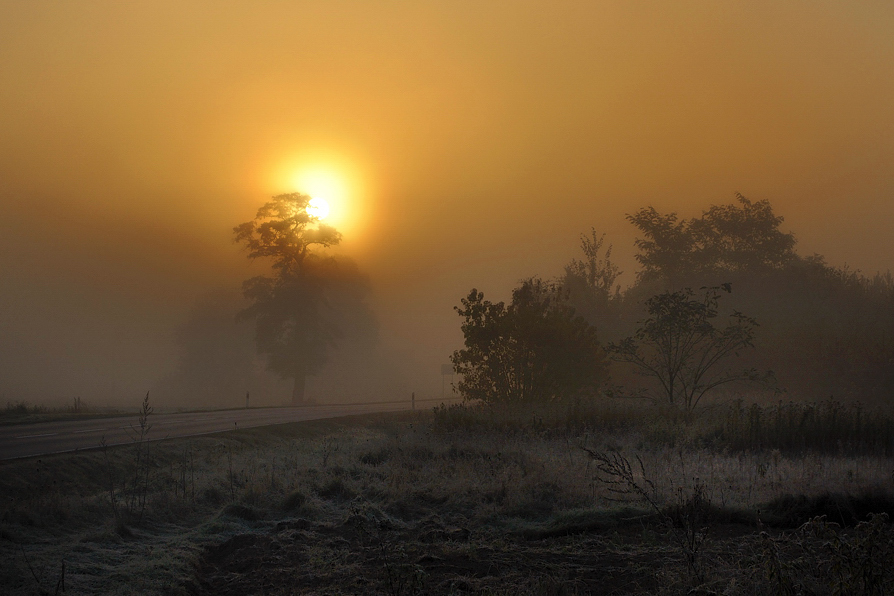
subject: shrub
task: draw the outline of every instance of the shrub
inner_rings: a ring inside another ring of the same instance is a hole
[[[604,354],[597,341],[595,328],[575,313],[561,287],[532,277],[513,291],[512,301],[507,307],[503,302],[493,303],[484,299],[483,293],[473,289],[456,310],[464,320],[462,326],[465,348],[453,353],[451,360],[457,373],[462,377],[457,386],[460,393],[468,400],[480,399],[488,403],[543,403],[593,393],[605,376]]]

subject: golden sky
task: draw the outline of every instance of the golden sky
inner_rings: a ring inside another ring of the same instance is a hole
[[[334,223],[345,233],[344,247],[371,277],[385,338],[396,350],[415,355],[440,388],[437,368],[461,339],[452,306],[474,286],[501,300],[523,276],[554,276],[576,254],[579,234],[593,227],[606,233],[626,271],[633,270],[633,233],[623,216],[646,205],[691,216],[740,192],[753,200],[768,199],[799,239],[799,251],[870,272],[894,268],[894,4],[880,1],[482,2],[57,2],[0,0],[0,331],[60,364],[59,378],[89,378],[86,368],[115,362],[121,388],[146,384],[171,360],[170,333],[196,298],[214,287],[231,286],[258,272],[232,242],[232,226],[248,220],[269,196],[317,185],[333,195]]]

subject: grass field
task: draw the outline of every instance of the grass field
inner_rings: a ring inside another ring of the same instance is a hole
[[[813,406],[786,404],[754,410],[735,403],[690,425],[676,423],[663,413],[628,405],[567,406],[519,411],[455,406],[435,410],[288,424],[189,439],[156,442],[3,463],[0,481],[0,584],[8,594],[63,593],[84,594],[691,594],[881,594],[894,588],[894,535],[885,515],[894,503],[891,454],[884,416],[830,403]]]

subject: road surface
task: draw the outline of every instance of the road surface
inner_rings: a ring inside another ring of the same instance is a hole
[[[409,401],[369,404],[352,404],[214,411],[150,415],[151,428],[147,438],[153,440],[193,436],[246,428],[367,413],[407,410],[412,406]],[[48,454],[98,448],[103,437],[109,446],[132,443],[138,434],[137,414],[129,416],[83,420],[69,420],[18,425],[0,426],[0,461]],[[419,408],[433,405],[419,403]]]

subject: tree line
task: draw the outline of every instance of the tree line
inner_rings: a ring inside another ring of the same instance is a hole
[[[877,401],[894,391],[894,281],[889,274],[868,277],[857,271],[829,266],[820,255],[799,256],[795,235],[780,228],[784,221],[766,200],[754,202],[738,194],[732,204],[711,206],[699,216],[687,219],[646,206],[626,217],[638,232],[634,245],[639,268],[631,285],[622,289],[618,281],[622,273],[612,258],[612,246],[594,229],[581,236],[581,252],[556,279],[527,278],[518,283],[508,303],[487,300],[483,292],[473,288],[457,305],[465,346],[451,354],[459,391],[466,399],[510,403],[543,403],[609,394],[646,398],[690,413],[715,392],[759,389],[787,393],[793,398]],[[311,197],[298,192],[275,196],[259,209],[255,218],[234,228],[234,240],[246,248],[249,258],[269,262],[270,270],[243,283],[244,306],[238,317],[246,334],[250,323],[256,349],[270,371],[292,382],[292,404],[304,404],[306,379],[320,371],[334,350],[349,342],[372,346],[376,333],[375,318],[367,303],[370,287],[354,262],[321,249],[337,245],[342,235],[306,211]],[[252,358],[241,350],[225,359],[227,337],[202,331],[228,318],[225,307],[202,305],[203,316],[191,321],[199,330],[184,329],[187,345],[184,374],[212,358],[216,364],[197,383],[210,390],[239,372],[238,363]]]
[[[744,390],[743,382],[795,398],[822,399],[832,396],[867,401],[881,400],[894,390],[894,281],[889,274],[868,277],[857,271],[829,266],[820,255],[799,256],[794,234],[780,230],[783,220],[766,200],[751,201],[738,193],[735,203],[711,206],[698,217],[686,219],[647,206],[626,217],[638,232],[635,257],[640,266],[633,283],[623,291],[617,281],[622,272],[612,260],[612,248],[594,229],[581,237],[582,256],[565,265],[563,274],[554,280],[526,279],[513,291],[510,303],[486,301],[483,293],[474,288],[455,309],[462,320],[465,347],[453,353],[452,361],[460,379],[456,386],[464,397],[492,402],[532,402],[555,401],[609,392],[648,398],[691,413],[706,396],[723,388]]]

